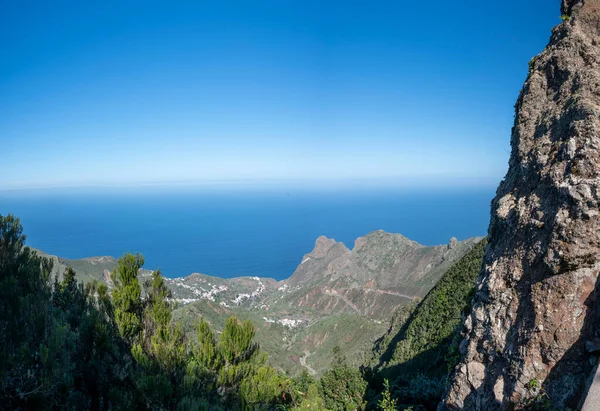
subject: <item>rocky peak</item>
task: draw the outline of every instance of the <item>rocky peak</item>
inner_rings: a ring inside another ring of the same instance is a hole
[[[306,307],[317,307],[331,311],[347,309],[356,312],[355,306],[362,306],[361,315],[372,316],[381,316],[388,312],[385,307],[397,307],[417,296],[423,296],[449,267],[469,251],[481,238],[474,238],[463,241],[454,240],[452,249],[446,245],[434,246],[424,246],[401,235],[377,230],[355,240],[354,247],[351,251],[340,243],[322,236],[317,239],[314,249],[303,257],[298,267],[286,283],[290,287],[303,287],[306,291],[296,303]]]
[[[395,244],[396,247],[411,249],[420,248],[424,246],[400,234],[394,233],[388,233],[382,230],[376,230],[364,236],[357,238],[354,244],[353,253],[358,253],[364,246],[371,245],[377,246],[381,244]]]
[[[577,19],[579,24],[586,28],[598,31],[600,28],[600,3],[596,0],[562,0],[561,11],[562,15],[572,17]]]
[[[561,9],[562,16],[563,15],[571,16],[573,13],[574,9],[576,10],[582,6],[583,4],[583,0],[562,0]]]
[[[554,29],[548,47],[530,63],[530,72],[516,105],[516,116],[511,138],[512,150],[507,175],[499,186],[492,207],[487,248],[470,314],[465,321],[465,339],[461,345],[462,360],[457,367],[439,409],[463,409],[483,410],[506,409],[536,402],[535,398],[548,398],[553,409],[580,408],[596,357],[586,351],[585,346],[600,331],[600,313],[597,284],[600,262],[600,0],[563,0],[562,13],[571,16]]]
[[[346,263],[350,250],[342,243],[328,238],[324,236],[319,236],[316,241],[314,248],[310,253],[304,255],[301,262],[292,275],[287,281],[290,285],[306,285],[314,281],[320,281],[333,274]]]
[[[327,238],[326,236],[321,236],[316,239],[315,245],[310,255],[315,258],[320,258],[324,257],[331,248],[336,245],[341,243],[336,242],[334,239]]]

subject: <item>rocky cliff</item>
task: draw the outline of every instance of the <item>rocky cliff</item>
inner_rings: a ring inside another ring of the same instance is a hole
[[[482,238],[474,237],[461,242],[452,237],[448,245],[424,246],[399,234],[393,234],[378,230],[356,239],[352,251],[343,244],[324,237],[319,237],[312,252],[305,255],[293,275],[284,282],[287,292],[283,297],[277,296],[280,305],[315,310],[324,314],[331,313],[354,312],[371,319],[386,320],[395,309],[408,303],[416,297],[422,297],[434,286],[445,271],[474,247]]]
[[[548,47],[530,63],[530,72],[516,105],[516,116],[511,139],[512,151],[507,175],[498,188],[492,207],[488,246],[471,311],[465,323],[465,339],[461,345],[462,359],[455,371],[439,409],[467,409],[490,410],[524,406],[538,401],[556,409],[579,408],[585,393],[587,383],[597,358],[586,352],[586,344],[600,333],[597,280],[600,266],[600,0],[562,0],[563,22],[554,29]]]

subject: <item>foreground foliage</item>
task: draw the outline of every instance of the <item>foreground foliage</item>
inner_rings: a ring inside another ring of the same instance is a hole
[[[76,281],[76,272],[68,268],[61,278],[51,279],[52,261],[41,257],[27,247],[19,220],[10,216],[0,218],[0,384],[0,403],[8,409],[249,409],[272,409],[289,403],[287,379],[274,371],[266,362],[266,356],[253,341],[254,329],[251,323],[230,318],[218,342],[204,319],[198,322],[198,342],[188,341],[177,324],[170,319],[173,304],[168,290],[158,270],[142,288],[136,276],[144,261],[142,256],[128,254],[119,259],[118,268],[110,275],[115,287],[110,294],[106,285],[95,283],[84,286]]]

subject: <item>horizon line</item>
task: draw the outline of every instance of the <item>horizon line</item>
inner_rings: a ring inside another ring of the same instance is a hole
[[[496,177],[452,176],[433,176],[407,177],[364,178],[332,178],[320,179],[312,178],[302,179],[298,178],[282,179],[235,179],[213,180],[189,180],[122,182],[59,183],[41,184],[40,183],[0,186],[0,192],[10,192],[34,190],[83,189],[118,189],[131,188],[135,189],[152,188],[167,188],[188,187],[192,188],[247,187],[258,187],[262,186],[286,188],[284,187],[295,188],[312,186],[312,188],[327,187],[334,185],[339,188],[368,188],[372,187],[385,188],[414,188],[420,185],[424,188],[447,187],[497,187],[501,180]]]

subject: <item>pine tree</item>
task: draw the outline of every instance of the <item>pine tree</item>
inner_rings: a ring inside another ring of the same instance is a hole
[[[52,260],[40,257],[26,246],[19,219],[0,216],[0,404],[7,409],[194,409],[271,409],[290,402],[288,380],[268,365],[266,356],[253,341],[255,327],[248,321],[240,321],[234,317],[228,319],[219,342],[205,320],[201,319],[198,324],[198,344],[187,341],[179,325],[173,322],[171,313],[174,306],[170,293],[159,271],[154,272],[142,299],[142,289],[136,276],[144,262],[143,256],[127,254],[118,260],[117,267],[111,276],[115,286],[111,296],[107,286],[96,281],[85,286],[77,281],[74,269],[67,268],[61,279],[57,275],[51,284]]]
[[[382,398],[378,402],[379,408],[383,411],[394,411],[398,408],[398,403],[397,399],[392,399],[389,382],[386,378],[384,381],[384,390],[382,394]]]
[[[118,266],[111,274],[111,278],[115,286],[112,295],[113,302],[115,309],[115,319],[121,334],[125,340],[131,343],[137,342],[142,326],[141,317],[142,313],[141,294],[141,288],[137,278],[138,273],[144,262],[144,258],[140,255],[126,254],[118,259]]]
[[[242,322],[237,317],[233,316],[226,320],[225,326],[223,330],[219,344],[219,348],[227,364],[235,364],[245,360],[249,360],[258,352],[258,345],[252,341],[255,333],[254,326],[251,322],[247,320]]]
[[[193,351],[194,358],[199,364],[201,366],[209,370],[217,370],[223,364],[223,359],[217,345],[215,337],[209,325],[204,318],[201,317],[197,325],[197,336],[198,342]]]
[[[154,395],[163,395],[161,401],[172,406],[176,404],[182,387],[182,382],[185,372],[185,366],[187,359],[187,352],[183,333],[180,326],[172,323],[172,317],[171,313],[174,304],[170,301],[171,295],[159,270],[153,272],[145,301],[143,333],[145,344],[144,348],[151,361],[146,367],[147,374],[151,374],[153,381],[151,389]]]

